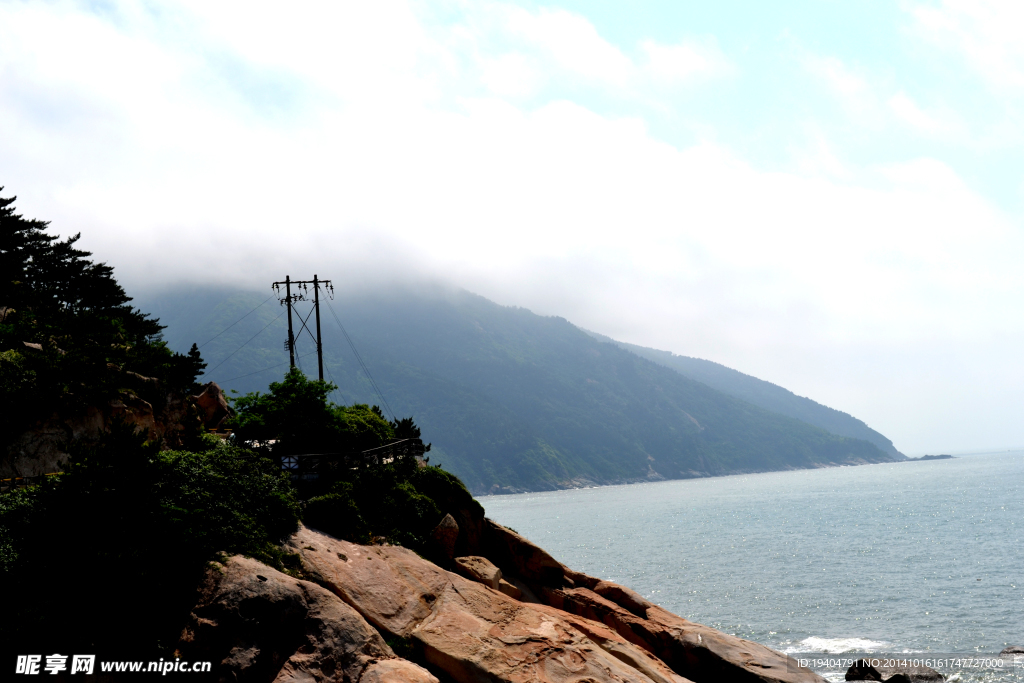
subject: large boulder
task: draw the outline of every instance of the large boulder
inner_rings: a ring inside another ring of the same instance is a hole
[[[312,583],[292,578],[254,560],[238,556],[208,570],[200,591],[200,598],[181,637],[179,651],[190,661],[213,661],[214,678],[221,681],[277,682],[294,681],[349,681],[361,683],[438,683],[436,678],[420,666],[397,657],[381,637],[358,613],[332,593]]]
[[[561,586],[566,584],[566,569],[546,551],[518,534],[489,519],[484,519],[481,553],[498,566],[506,576],[516,576],[535,586]]]
[[[460,529],[453,516],[449,513],[438,523],[431,533],[431,538],[435,550],[444,558],[449,561],[454,557]]]
[[[645,650],[628,641],[615,631],[598,622],[575,615],[544,605],[535,605],[535,609],[555,614],[569,623],[612,655],[648,676],[651,680],[665,683],[688,680],[677,674],[665,664]]]
[[[458,572],[469,579],[479,582],[498,591],[502,577],[501,571],[485,557],[475,556],[455,557],[455,564]]]
[[[201,392],[197,395],[190,397],[198,409],[204,426],[209,429],[216,429],[230,413],[230,409],[222,389],[215,382],[208,382],[203,388]]]
[[[607,650],[555,609],[523,603],[487,586],[446,571],[406,549],[389,546],[359,546],[302,527],[289,541],[289,548],[300,555],[305,570],[358,611],[365,619],[382,631],[412,643],[427,664],[459,683],[486,681],[569,683],[686,683],[684,679],[638,648],[633,648],[605,628],[595,624],[609,644]]]

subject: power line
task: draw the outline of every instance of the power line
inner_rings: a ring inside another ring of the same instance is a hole
[[[229,359],[255,338],[268,328],[284,314],[283,310],[279,315],[272,320],[263,328],[261,330],[251,337],[217,365],[204,375],[209,376]]]
[[[226,383],[256,374],[288,364],[288,360],[275,365],[269,366],[262,369],[239,376],[223,380],[221,382]],[[306,357],[315,353],[315,350],[303,355],[302,357]]]
[[[339,387],[337,383],[333,378],[333,375],[330,371],[329,366],[325,366],[327,370],[329,376],[331,380],[331,384],[335,385],[335,390],[331,393],[337,392],[341,400],[342,405],[346,402],[344,396]]]
[[[213,341],[257,310],[270,300],[274,295],[270,296],[260,304],[251,310],[242,317],[233,323],[209,340],[203,344],[197,347],[201,349],[206,345]]]
[[[364,372],[374,390],[380,399],[382,404],[391,416],[393,421],[397,420],[395,414],[391,409],[379,388],[373,378],[351,339],[341,322],[328,299],[328,307],[357,360]]]

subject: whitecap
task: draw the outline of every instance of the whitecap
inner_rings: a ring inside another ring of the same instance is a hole
[[[821,652],[831,654],[836,654],[850,652],[872,652],[887,645],[885,641],[874,641],[862,638],[849,637],[845,638],[835,638],[809,637],[790,647],[785,650],[786,654],[801,652]]]

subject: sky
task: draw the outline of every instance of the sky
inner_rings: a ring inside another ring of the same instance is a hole
[[[55,234],[83,233],[81,244],[114,268],[130,294],[186,283],[266,289],[282,276],[331,278],[343,288],[436,280],[626,341],[720,362],[857,416],[911,455],[1024,446],[1024,40],[1024,4],[1009,0],[611,2],[606,0],[522,1],[96,2],[0,0],[0,184],[25,216],[49,220]]]

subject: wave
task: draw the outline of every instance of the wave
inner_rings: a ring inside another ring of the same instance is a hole
[[[851,637],[847,638],[835,638],[809,637],[783,650],[787,654],[809,652],[821,652],[831,654],[836,654],[850,652],[861,652],[870,653],[890,644],[883,641],[874,641],[862,638]]]

